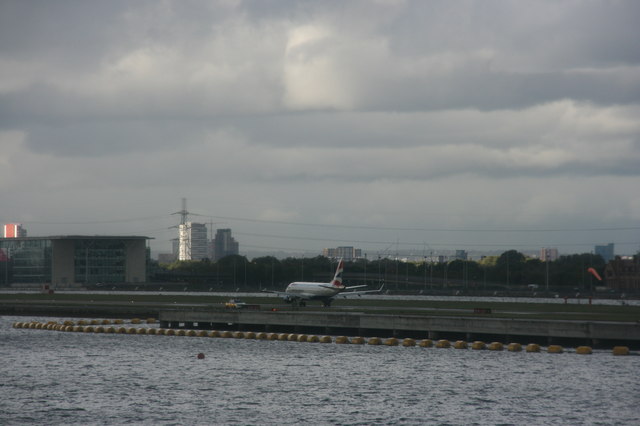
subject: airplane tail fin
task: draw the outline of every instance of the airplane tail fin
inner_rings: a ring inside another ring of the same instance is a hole
[[[345,287],[344,286],[342,282],[342,275],[344,267],[344,264],[342,259],[340,259],[333,279],[330,284],[335,287],[341,288]]]

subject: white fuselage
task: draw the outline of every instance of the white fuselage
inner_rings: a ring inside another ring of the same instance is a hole
[[[285,292],[290,294],[307,298],[321,298],[332,297],[341,292],[345,287],[332,286],[330,283],[304,282],[293,282],[286,288]]]

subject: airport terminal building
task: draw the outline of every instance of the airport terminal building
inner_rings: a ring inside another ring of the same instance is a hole
[[[137,283],[146,282],[148,257],[147,242],[149,238],[142,236],[54,236],[50,237],[30,237],[0,238],[0,286],[4,287],[19,284],[49,284],[55,289],[85,284],[112,283]]]

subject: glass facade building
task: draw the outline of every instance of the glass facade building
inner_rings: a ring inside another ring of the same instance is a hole
[[[29,239],[12,238],[8,239],[0,239],[0,285],[8,285],[13,282],[28,283],[44,283],[51,282],[51,240],[41,239]]]
[[[63,237],[46,237],[4,238],[0,239],[0,286],[7,286],[14,284],[48,284],[57,285],[111,283],[145,282],[148,257],[146,245],[147,237],[61,236]]]

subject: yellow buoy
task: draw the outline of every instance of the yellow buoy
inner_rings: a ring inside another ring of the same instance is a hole
[[[549,347],[548,345],[547,352],[550,353],[563,353],[563,347],[559,345],[550,345]]]
[[[351,344],[363,344],[367,343],[366,339],[364,337],[356,336],[351,339]]]
[[[344,336],[338,336],[337,338],[336,336],[335,343],[338,344],[346,344],[350,343],[348,337]]]
[[[320,337],[320,343],[332,343],[333,341],[332,337],[327,335]]]
[[[139,328],[136,330],[136,334],[142,335],[147,334],[147,329],[145,328]]]
[[[189,330],[186,332],[186,336],[193,337],[197,337],[198,333],[194,330]]]
[[[112,322],[108,319],[103,319],[101,322],[102,325],[110,325],[111,323]]]
[[[399,342],[397,338],[392,337],[384,340],[384,345],[391,346],[396,346],[400,343]]]
[[[208,332],[205,330],[198,330],[196,334],[197,337],[206,337],[208,336]]]
[[[459,340],[455,342],[453,346],[456,349],[467,349],[468,347],[468,345],[466,341]]]
[[[424,339],[419,342],[419,346],[425,348],[434,346],[433,345],[433,341],[430,339]]]
[[[279,334],[277,333],[268,333],[267,336],[267,340],[273,341],[274,340],[278,340],[279,338]]]
[[[587,346],[580,346],[576,348],[576,354],[588,355],[593,353],[591,352],[593,352],[591,347]]]
[[[405,338],[404,340],[403,338],[402,345],[405,347],[412,347],[416,345],[416,343],[415,339],[409,338]]]
[[[133,318],[132,320],[131,318],[131,323],[134,324],[139,324],[141,323],[141,319],[137,318]]]
[[[616,356],[622,356],[629,355],[630,353],[629,348],[625,346],[615,346],[612,351],[612,354]]]
[[[380,345],[382,344],[382,340],[380,338],[376,337],[372,337],[368,339],[367,343],[370,345]],[[352,343],[356,343],[356,339],[358,338],[353,338],[352,341]]]
[[[320,341],[320,339],[319,337],[315,335],[312,335],[307,338],[307,342],[312,343],[316,343]]]
[[[291,334],[288,336],[288,340],[291,341],[297,341],[299,336],[297,335],[299,334]]]
[[[513,343],[509,343],[507,347],[507,350],[511,352],[518,352],[522,351],[522,345],[518,343],[512,342]]]
[[[73,321],[69,320],[65,320],[63,324],[66,326],[72,326],[76,324]]]
[[[147,324],[154,324],[156,323],[156,319],[154,318],[147,318],[146,321]]]
[[[137,329],[133,327],[129,327],[128,329],[127,327],[127,334],[137,334]]]
[[[109,333],[110,334],[115,333],[115,327],[111,326],[105,329],[105,333]]]
[[[114,324],[118,325],[123,324],[124,324],[124,321],[121,319],[116,319],[115,321],[114,319]]]
[[[78,323],[78,325],[82,326],[87,325],[88,325],[88,322],[85,320],[79,320]]]
[[[282,333],[278,335],[278,340],[281,341],[287,341],[289,338],[289,334],[285,333]]]
[[[234,334],[229,331],[223,331],[222,333],[221,331],[220,337],[225,338],[232,338]]]
[[[103,333],[105,332],[105,328],[101,326],[99,326],[95,328],[95,333]]]
[[[268,336],[266,332],[261,332],[256,334],[256,339],[261,340],[265,340],[269,337]]]
[[[540,352],[541,350],[540,345],[539,345],[535,343],[530,343],[525,347],[526,352],[534,353],[536,352]]]
[[[500,342],[491,342],[487,347],[488,350],[493,351],[502,351],[504,348],[503,344]]]
[[[88,326],[84,327],[84,333],[94,332],[95,330],[93,326]]]
[[[211,330],[213,331],[208,332],[208,337],[214,338],[218,338],[222,336],[221,335],[220,332],[216,330]]]
[[[472,349],[475,350],[484,350],[486,349],[486,345],[485,342],[481,341],[474,341],[471,346]]]
[[[179,329],[176,333],[177,336],[186,336],[186,330],[182,329]]]
[[[167,331],[166,329],[165,335],[170,336],[174,336],[176,335],[176,331],[173,329],[168,329]]]
[[[93,325],[98,325],[100,324],[100,320],[96,319],[94,319],[90,321],[90,324]]]
[[[166,329],[162,328],[158,328],[156,334],[159,335],[165,335],[166,333]]]
[[[234,338],[242,339],[245,338],[245,333],[243,332],[234,332],[233,335]]]
[[[308,336],[305,334],[300,334],[302,335],[298,335],[297,341],[300,342],[307,342],[309,336]]]
[[[248,339],[256,339],[256,333],[254,332],[248,332],[246,333],[245,334],[245,338]]]
[[[444,339],[440,339],[442,340],[438,340],[435,346],[437,348],[450,348],[451,345],[449,340]]]

